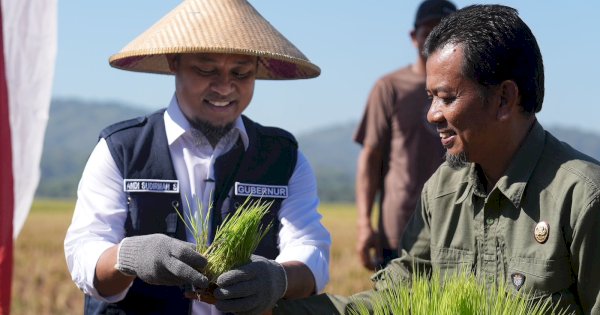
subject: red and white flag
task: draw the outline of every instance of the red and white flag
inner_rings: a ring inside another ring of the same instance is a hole
[[[40,177],[40,162],[50,103],[57,44],[57,0],[1,0],[0,5],[0,174],[0,315],[8,315],[10,311],[13,255],[13,244],[27,217]]]

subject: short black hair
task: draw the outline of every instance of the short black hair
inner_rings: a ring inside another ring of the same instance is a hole
[[[535,37],[528,26],[521,20],[516,9],[500,5],[472,5],[457,11],[441,21],[432,31],[429,35],[424,46],[423,53],[427,57],[448,44],[460,45],[463,49],[464,54],[463,67],[463,74],[485,87],[496,85],[506,80],[513,80],[518,87],[521,97],[521,105],[527,113],[532,113],[541,111],[544,95],[544,73],[542,56]]]

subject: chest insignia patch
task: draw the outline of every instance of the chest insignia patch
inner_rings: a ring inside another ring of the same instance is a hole
[[[535,227],[534,232],[534,237],[537,242],[541,244],[545,243],[547,240],[549,236],[549,228],[550,228],[548,223],[544,221],[540,221]]]
[[[513,273],[511,276],[512,282],[518,292],[521,287],[522,287],[524,283],[526,278],[525,275],[524,275],[520,273]]]
[[[144,192],[167,193],[179,193],[179,180],[169,180],[147,179],[124,179],[123,184],[124,192]]]
[[[248,196],[268,198],[277,198],[284,199],[288,197],[288,187],[280,185],[269,185],[255,184],[235,182],[235,196]]]

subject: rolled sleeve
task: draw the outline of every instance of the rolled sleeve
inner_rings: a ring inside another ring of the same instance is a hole
[[[329,280],[329,273],[328,266],[329,268],[328,250],[327,253],[321,248],[317,246],[303,245],[305,246],[294,246],[283,251],[280,254],[276,259],[277,262],[282,263],[288,261],[299,261],[305,264],[311,271],[315,279],[317,290],[317,292],[322,292]]]
[[[127,289],[117,295],[105,297],[100,295],[93,285],[95,276],[95,267],[98,260],[104,251],[113,246],[114,244],[104,241],[99,241],[95,242],[91,241],[87,241],[85,246],[76,246],[78,249],[73,255],[69,255],[72,261],[69,263],[72,279],[82,291],[84,293],[105,302],[112,303],[123,300],[128,291]],[[93,265],[93,269],[89,267]]]

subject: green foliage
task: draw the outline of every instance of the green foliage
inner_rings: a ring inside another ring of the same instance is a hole
[[[187,215],[188,220],[186,220],[185,216],[181,213],[177,207],[174,207],[180,219],[184,224],[187,230],[191,232],[194,238],[196,245],[196,251],[200,253],[204,254],[208,247],[208,229],[210,222],[210,209],[207,213],[206,217],[204,217],[202,209],[202,205],[199,199],[197,199],[196,208],[197,209],[194,213],[192,206],[189,201],[186,195],[185,198],[188,210]],[[212,208],[211,204],[208,209]]]
[[[272,226],[272,221],[264,229],[261,225],[262,219],[272,204],[272,202],[263,202],[259,200],[252,202],[248,198],[233,215],[227,217],[221,226],[217,229],[214,241],[207,249],[205,253],[208,259],[208,270],[207,274],[213,276],[215,280],[219,275],[231,269],[250,262],[250,256],[256,249],[260,242]]]
[[[273,202],[264,202],[260,200],[251,201],[249,196],[242,205],[233,214],[228,216],[217,229],[212,243],[208,246],[208,229],[210,222],[210,207],[205,218],[202,214],[201,202],[197,202],[196,216],[194,216],[187,198],[189,224],[177,208],[175,209],[188,230],[192,233],[196,242],[196,250],[208,259],[208,264],[203,272],[212,283],[223,273],[234,268],[250,262],[250,257],[272,225],[272,221],[264,228],[261,221],[267,213]]]
[[[465,272],[451,274],[442,278],[439,272],[434,272],[430,279],[418,273],[414,274],[410,285],[399,282],[389,282],[384,286],[388,289],[375,292],[368,300],[363,296],[353,297],[355,307],[350,311],[350,315],[361,315],[366,314],[383,315],[392,314],[396,315],[463,314],[488,314],[492,315],[561,314],[565,313],[552,308],[551,304],[549,299],[533,299],[531,295],[522,291],[515,294],[508,292],[503,284],[488,286],[477,280],[473,273]]]

